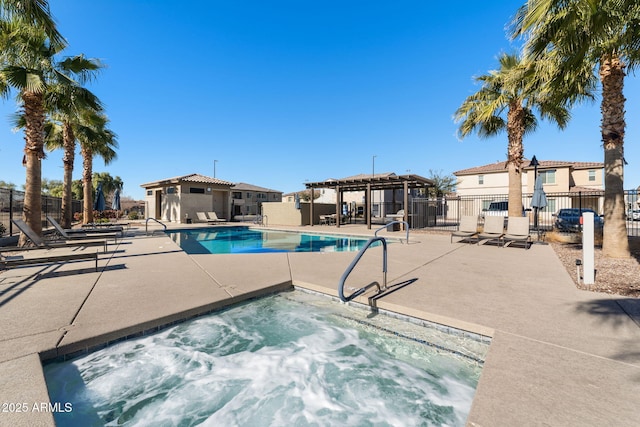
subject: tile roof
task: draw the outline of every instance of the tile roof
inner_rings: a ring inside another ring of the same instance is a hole
[[[237,183],[233,185],[232,190],[253,191],[257,192],[274,193],[283,193],[280,191],[266,188],[257,186],[251,184],[243,183]]]
[[[573,162],[549,160],[539,160],[538,170],[543,169],[563,167],[567,167],[575,169],[596,169],[605,167],[603,162]],[[506,171],[507,167],[507,161],[503,161],[486,165],[460,170],[453,173],[453,175],[471,175],[485,173],[494,173]],[[524,169],[527,170],[531,170],[535,167],[529,166],[530,160],[528,159],[523,159]]]
[[[212,184],[231,187],[233,183],[219,179],[206,176],[198,174],[191,174],[187,175],[181,176],[141,184],[141,187],[151,187],[159,185],[174,184],[178,184],[182,182],[189,182],[207,184]]]

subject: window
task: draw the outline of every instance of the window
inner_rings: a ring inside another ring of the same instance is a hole
[[[588,179],[591,183],[592,182],[596,181],[596,171],[594,170],[589,170],[588,173]]]
[[[153,190],[147,190],[147,196],[152,196],[153,194]]]
[[[167,187],[167,194],[175,194],[176,190],[176,188],[174,187]]]
[[[240,192],[233,192],[233,199],[242,199],[242,193]]]
[[[484,175],[478,175],[478,183],[479,185],[483,185],[484,183]]]
[[[554,184],[556,183],[556,179],[555,174],[556,176],[556,171],[554,170],[547,170],[545,171],[541,171],[539,174],[540,179],[541,179],[543,184]]]
[[[253,198],[252,197],[252,194],[248,192],[246,194],[246,198],[249,199]]]
[[[204,188],[190,187],[189,189],[189,193],[194,194],[205,194],[205,190]]]

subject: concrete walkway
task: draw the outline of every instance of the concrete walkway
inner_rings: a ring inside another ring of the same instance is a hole
[[[388,282],[391,290],[375,301],[376,306],[493,337],[468,421],[470,426],[640,426],[640,300],[578,290],[549,245],[535,245],[529,250],[451,243],[448,235],[411,233],[410,243],[389,244]],[[91,261],[71,262],[63,265],[35,266],[0,272],[0,406],[0,426],[54,426],[52,414],[47,409],[48,396],[40,361],[78,353],[129,336],[133,336],[252,297],[297,286],[337,295],[337,283],[355,253],[280,253],[229,255],[187,255],[165,234],[146,236],[133,228],[124,240],[99,257],[100,272],[95,272]],[[374,248],[367,253],[349,278],[348,285],[356,288],[381,279],[381,250]],[[370,230],[354,225],[342,227],[338,231],[351,234],[373,234]],[[326,227],[304,228],[308,231],[337,231]],[[390,237],[404,237],[403,233],[383,233]]]

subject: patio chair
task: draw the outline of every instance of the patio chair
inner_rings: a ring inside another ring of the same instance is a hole
[[[500,216],[487,216],[485,218],[483,231],[478,234],[477,243],[478,245],[482,239],[485,244],[496,240],[499,246],[501,243],[501,239],[504,234],[504,217]]]
[[[108,229],[104,229],[88,232],[85,230],[64,229],[55,219],[50,216],[46,216],[47,220],[55,229],[58,234],[63,238],[69,240],[107,238],[113,238],[115,243],[117,241],[118,231]],[[119,232],[123,232],[121,226]]]
[[[525,250],[526,249],[530,248],[532,241],[530,234],[530,226],[528,217],[508,217],[507,228],[506,233],[502,236],[503,246],[510,245],[514,242],[523,242]]]
[[[478,216],[461,216],[460,222],[458,230],[451,233],[451,239],[450,243],[452,243],[453,237],[459,237],[461,238],[458,242],[478,236]]]
[[[47,248],[78,247],[99,246],[103,246],[106,253],[107,249],[107,239],[92,239],[72,240],[66,239],[49,241],[44,239],[37,234],[22,220],[16,219],[11,220],[33,245],[39,248]]]
[[[209,219],[205,213],[206,212],[196,212],[196,217],[197,215],[198,222],[205,222],[211,224],[218,222],[210,219]]]
[[[98,253],[87,249],[68,253],[53,253],[54,251],[49,252],[43,256],[28,257],[20,256],[8,258],[0,255],[0,268],[5,269],[15,268],[20,266],[46,264],[65,262],[75,260],[86,260],[91,259],[95,260],[95,270],[98,271]]]
[[[224,218],[219,218],[216,213],[216,212],[211,211],[206,213],[208,219],[214,222],[226,222],[226,219]]]

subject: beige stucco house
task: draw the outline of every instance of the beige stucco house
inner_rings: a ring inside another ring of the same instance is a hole
[[[230,218],[230,200],[233,183],[215,178],[197,174],[192,174],[141,184],[145,191],[145,209],[148,218],[169,222],[180,222],[184,223],[198,220],[195,212],[207,212],[214,211],[220,218]]]
[[[554,212],[561,207],[575,207],[579,204],[583,207],[589,207],[601,213],[602,198],[600,194],[604,191],[604,164],[600,162],[576,162],[545,160],[539,160],[537,170],[539,176],[542,180],[544,190],[547,195],[547,212]],[[504,161],[457,171],[453,173],[457,178],[456,195],[462,197],[476,197],[476,202],[481,204],[480,209],[487,208],[491,202],[501,199],[505,200],[508,193],[508,172],[506,162]],[[529,166],[530,160],[525,158],[522,182],[522,195],[533,194],[535,181],[535,167]],[[525,199],[525,207],[529,206]],[[474,206],[474,211],[479,208]]]
[[[268,202],[283,202],[283,192],[245,183],[236,183],[231,189],[231,208],[234,219],[247,220],[248,217],[254,217],[261,214],[261,208],[263,203]]]

